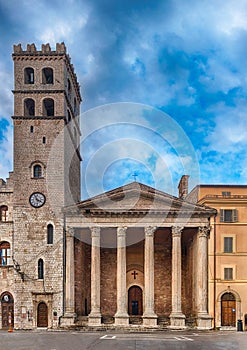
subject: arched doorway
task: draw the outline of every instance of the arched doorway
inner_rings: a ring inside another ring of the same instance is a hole
[[[221,298],[221,326],[225,326],[236,327],[236,299],[233,293],[228,292],[224,294],[223,294]]]
[[[37,315],[37,327],[48,327],[48,308],[45,302],[41,302],[38,304]]]
[[[142,315],[143,313],[143,304],[142,289],[138,286],[133,286],[129,288],[128,293],[128,311],[129,315]]]
[[[9,292],[4,292],[1,296],[1,302],[2,320],[2,328],[4,329],[8,329],[11,323],[12,329],[14,326],[14,300],[12,296]]]

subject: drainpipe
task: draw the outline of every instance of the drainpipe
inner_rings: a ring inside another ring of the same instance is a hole
[[[214,262],[213,283],[213,308],[214,326],[214,330],[216,330],[216,218],[217,212],[214,216],[214,252],[213,254]]]
[[[65,311],[65,296],[66,278],[66,217],[64,213],[63,220],[63,308],[62,313],[64,317]]]

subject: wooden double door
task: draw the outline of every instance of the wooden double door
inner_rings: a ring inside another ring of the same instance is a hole
[[[235,296],[231,293],[226,293],[222,296],[221,301],[221,325],[223,326],[236,327],[236,303]]]
[[[12,329],[14,326],[14,301],[12,295],[11,295],[8,293],[4,293],[1,297],[1,302],[2,320],[2,329],[9,329],[11,325]]]
[[[129,288],[128,295],[128,311],[129,315],[135,316],[144,314],[143,313],[143,301],[142,290],[140,287],[136,286],[131,286],[133,287]]]

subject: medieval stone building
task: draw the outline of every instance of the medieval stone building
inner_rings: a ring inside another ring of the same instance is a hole
[[[81,98],[77,78],[63,42],[53,52],[47,43],[39,52],[33,43],[24,51],[20,45],[14,46],[13,58],[14,62],[14,168],[8,179],[0,181],[0,328],[7,328],[11,323],[16,328],[27,329],[42,327],[54,328],[60,326],[82,325],[97,326],[108,323],[115,327],[130,326],[137,323],[147,327],[162,325],[178,328],[194,325],[203,329],[211,327],[211,318],[207,310],[208,260],[207,248],[210,229],[210,218],[216,213],[213,209],[184,201],[184,197],[187,193],[187,176],[183,177],[180,183],[178,198],[136,182],[80,202],[80,136],[79,119]]]

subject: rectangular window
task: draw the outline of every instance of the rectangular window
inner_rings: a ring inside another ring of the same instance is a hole
[[[224,268],[224,280],[233,280],[233,268]]]
[[[237,222],[238,220],[238,213],[236,209],[220,209],[220,222]]]
[[[224,237],[224,253],[232,253],[233,251],[233,237]]]
[[[231,196],[231,192],[225,191],[223,191],[222,194],[222,196]]]

